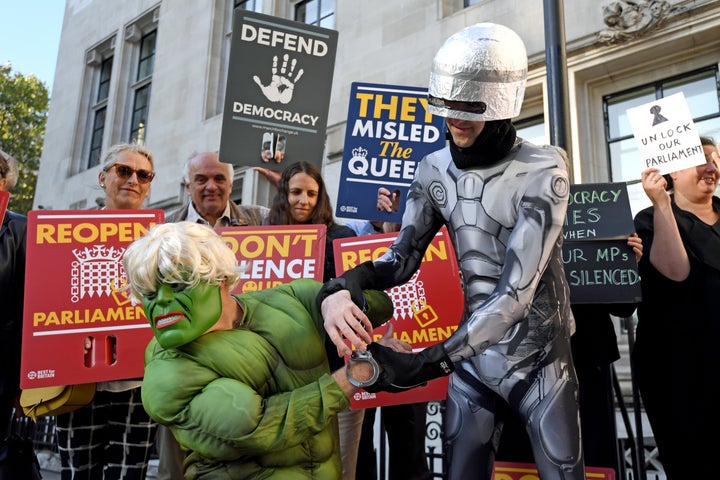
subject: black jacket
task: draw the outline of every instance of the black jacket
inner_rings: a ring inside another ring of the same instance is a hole
[[[7,210],[0,229],[0,304],[3,310],[0,316],[0,396],[13,395],[19,391],[20,356],[22,339],[23,306],[25,271],[27,217]]]

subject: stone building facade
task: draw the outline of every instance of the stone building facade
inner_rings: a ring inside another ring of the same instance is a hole
[[[182,163],[192,152],[219,149],[223,102],[234,5],[286,18],[314,22],[338,30],[339,38],[330,105],[323,173],[332,195],[337,191],[351,82],[362,82],[426,87],[432,56],[445,38],[466,25],[483,21],[502,23],[516,30],[525,41],[531,65],[525,102],[518,122],[522,136],[538,139],[548,138],[548,86],[544,37],[543,4],[542,0],[404,0],[398,3],[379,0],[253,0],[126,0],[118,3],[99,0],[67,0],[43,153],[39,170],[35,207],[52,209],[91,208],[101,194],[97,182],[100,155],[111,145],[136,138],[139,132],[155,155],[157,172],[147,206],[155,208],[173,208],[186,198],[180,185]],[[700,132],[720,138],[720,108],[718,104],[718,66],[720,46],[720,2],[707,0],[658,0],[597,2],[593,0],[564,2],[567,67],[568,114],[573,177],[576,182],[624,181],[638,178],[639,170],[631,166],[634,142],[623,110],[656,97],[684,90]],[[236,172],[236,202],[267,204],[273,191],[253,170]]]

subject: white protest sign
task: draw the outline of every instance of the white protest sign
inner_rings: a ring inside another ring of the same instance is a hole
[[[659,169],[659,173],[663,175],[672,172],[695,166],[706,162],[699,136],[683,93],[679,92],[664,98],[656,100],[640,106],[627,109],[627,113],[642,161],[642,170],[653,167]]]

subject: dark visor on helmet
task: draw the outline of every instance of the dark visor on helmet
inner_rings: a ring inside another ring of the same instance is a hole
[[[458,111],[463,111],[476,114],[483,114],[487,108],[487,104],[484,102],[468,102],[447,100],[429,95],[428,100],[429,104],[439,108],[445,108]]]

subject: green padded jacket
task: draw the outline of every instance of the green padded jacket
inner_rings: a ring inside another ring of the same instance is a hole
[[[190,452],[184,466],[186,479],[339,479],[342,474],[336,413],[349,407],[350,400],[331,376],[323,343],[325,336],[322,317],[314,303],[322,284],[313,280],[301,279],[271,289],[234,295],[244,309],[242,323],[232,330],[210,332],[190,343],[176,349],[162,349],[154,338],[146,349],[142,401],[147,413],[159,423],[169,427],[180,444]],[[366,291],[367,315],[376,327],[391,318],[393,309],[391,299],[382,291]]]

